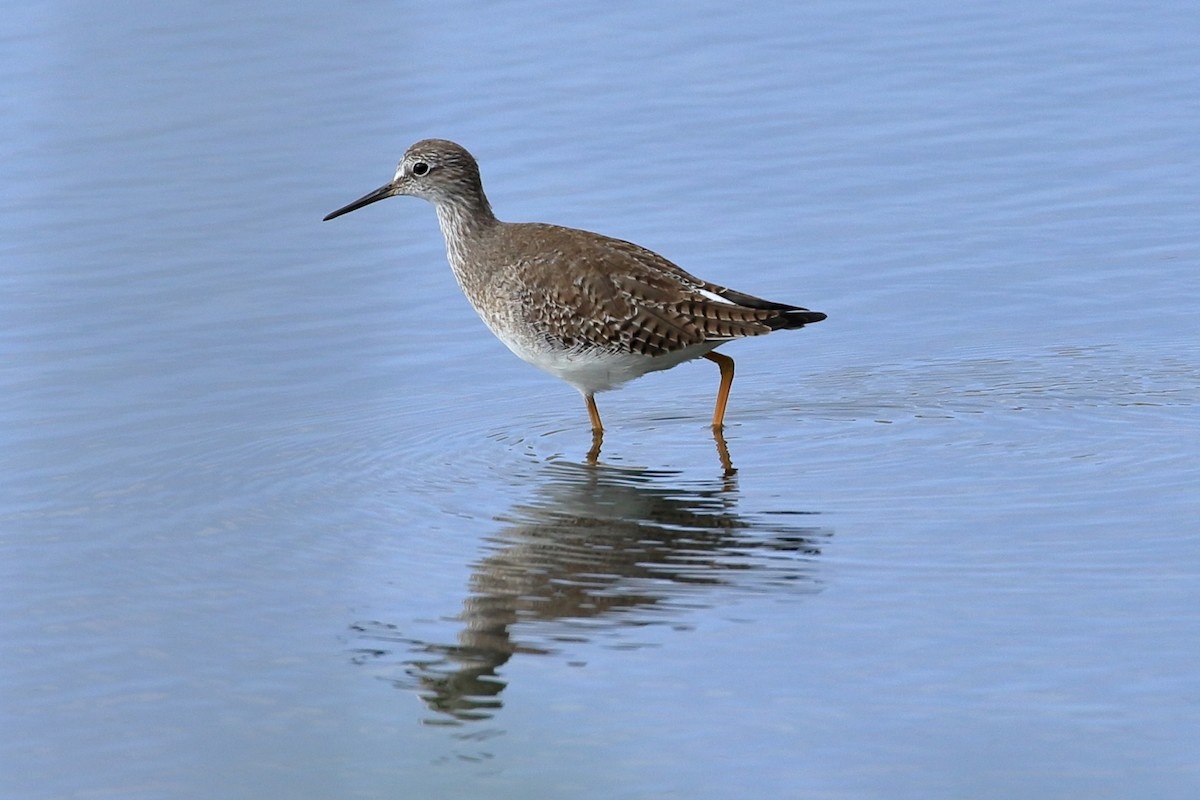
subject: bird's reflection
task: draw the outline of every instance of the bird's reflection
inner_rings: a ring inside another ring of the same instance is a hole
[[[532,502],[514,508],[488,543],[489,552],[474,565],[455,643],[423,641],[408,635],[397,626],[381,622],[359,623],[354,630],[362,645],[355,659],[363,664],[401,657],[388,679],[405,688],[416,688],[431,709],[443,715],[428,721],[452,724],[489,717],[501,706],[499,696],[506,684],[496,671],[516,653],[554,653],[584,642],[617,639],[621,647],[638,646],[628,640],[647,625],[679,624],[699,606],[719,604],[721,590],[812,591],[814,562],[828,530],[788,523],[772,515],[742,516],[737,513],[738,488],[731,474],[711,481],[682,482],[677,474],[607,466],[556,463],[548,466],[546,479]]]

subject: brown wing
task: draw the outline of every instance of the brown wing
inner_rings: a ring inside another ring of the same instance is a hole
[[[616,349],[654,356],[701,344],[766,334],[781,328],[797,328],[824,318],[824,314],[764,300],[700,280],[658,254],[630,242],[557,226],[520,224],[522,236],[535,236],[537,259],[521,265],[528,320],[542,328],[546,336],[568,347]]]

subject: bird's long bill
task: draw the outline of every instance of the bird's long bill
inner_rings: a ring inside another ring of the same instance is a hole
[[[388,183],[341,208],[330,213],[322,219],[327,221],[391,196],[393,188],[392,184]]]

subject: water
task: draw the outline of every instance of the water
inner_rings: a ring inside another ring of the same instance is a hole
[[[1198,479],[1200,104],[1199,20],[1185,3],[1135,9],[1116,3],[862,4],[665,8],[510,3],[457,7],[61,4],[9,8],[0,65],[7,91],[0,123],[1,318],[0,660],[0,795],[13,798],[404,797],[1193,797],[1200,788]],[[406,145],[427,135],[457,139],[475,151],[499,216],[576,225],[641,242],[713,281],[830,313],[820,326],[725,348],[739,363],[725,436],[732,476],[706,428],[718,376],[707,361],[648,377],[598,401],[609,430],[598,466],[587,467],[587,415],[576,393],[520,363],[486,334],[453,284],[429,207],[398,198],[324,225],[321,216],[385,181]]]

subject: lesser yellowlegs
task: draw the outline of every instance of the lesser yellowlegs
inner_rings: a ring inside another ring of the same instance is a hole
[[[409,147],[390,182],[324,217],[331,219],[391,196],[406,195],[425,199],[435,206],[453,274],[473,307],[494,334],[520,358],[568,382],[584,396],[594,434],[604,430],[593,396],[650,372],[667,369],[701,356],[718,363],[721,378],[711,426],[720,432],[734,374],[734,360],[713,350],[731,340],[800,327],[826,319],[825,313],[765,300],[701,280],[659,255],[635,244],[586,231],[546,224],[499,222],[484,192],[476,159],[458,143],[430,138]]]

